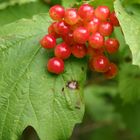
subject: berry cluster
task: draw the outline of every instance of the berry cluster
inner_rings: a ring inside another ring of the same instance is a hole
[[[91,69],[92,70],[103,73],[106,77],[107,78],[113,78],[117,73],[117,69],[118,71],[116,64],[113,63],[109,61],[108,57],[106,55],[112,54],[117,52],[119,47],[119,43],[117,39],[115,38],[110,38],[115,26],[119,26],[119,23],[117,19],[114,11],[110,13],[110,9],[106,6],[98,6],[95,10],[91,5],[87,4],[83,4],[78,8],[73,8],[63,9],[65,8],[59,5],[56,5],[50,8],[49,12],[50,16],[54,21],[49,27],[48,30],[48,34],[44,36],[40,42],[41,46],[46,49],[50,49],[54,48],[54,53],[55,57],[52,58],[48,61],[47,66],[48,71],[52,73],[59,74],[63,72],[64,70],[64,60],[69,58],[71,54],[77,58],[82,58],[86,56],[87,54],[89,57],[89,65]],[[57,38],[62,38],[63,42],[59,44],[56,43]]]

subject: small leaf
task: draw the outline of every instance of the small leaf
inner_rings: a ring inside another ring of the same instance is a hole
[[[123,64],[121,67],[119,74],[119,91],[120,95],[126,103],[127,102],[134,102],[140,99],[140,90],[139,86],[140,82],[140,72],[139,67],[128,64],[123,65],[125,64]]]
[[[40,47],[39,41],[47,32],[47,28],[50,24],[50,20],[48,14],[44,14],[36,16],[31,20],[24,19],[4,26],[0,31],[0,74],[0,140],[18,140],[22,133],[24,129],[28,126],[32,126],[36,130],[38,135],[41,140],[67,140],[70,136],[75,123],[80,123],[82,119],[84,112],[84,106],[82,93],[83,91],[83,85],[85,80],[86,74],[86,62],[83,58],[78,60],[74,58],[69,59],[65,63],[65,72],[60,75],[54,75],[47,72],[46,68],[46,64],[51,55],[50,53]],[[72,89],[68,88],[68,83],[73,82],[71,81],[76,81],[77,85],[78,85],[76,89]]]
[[[114,5],[116,13],[117,13],[117,16],[119,20],[121,27],[123,31],[126,43],[129,45],[130,49],[132,52],[133,60],[133,64],[136,65],[140,66],[140,39],[139,40],[140,32],[140,19],[138,15],[140,15],[140,13],[137,15],[132,15],[131,13],[127,13],[123,7],[122,6],[120,0],[116,0]]]

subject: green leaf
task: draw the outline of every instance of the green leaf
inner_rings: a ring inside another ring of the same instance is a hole
[[[119,73],[119,92],[121,96],[124,100],[124,101],[129,102],[135,102],[135,101],[140,99],[140,90],[139,86],[140,82],[140,71],[139,67],[131,65],[132,64],[124,64],[126,65],[122,65]]]
[[[20,5],[10,6],[5,9],[0,11],[0,19],[4,19],[5,20],[0,20],[0,25],[2,25],[10,23],[22,18],[31,18],[33,15],[41,13],[45,13],[47,12],[49,7],[47,7],[49,6],[40,1],[36,1],[38,2],[34,2],[26,4]]]
[[[1,0],[3,1],[0,1],[0,9],[3,9],[9,6],[12,6],[16,4],[22,5],[21,4],[32,2],[35,2],[37,0],[7,0],[9,1],[5,0]]]
[[[65,72],[60,75],[54,75],[47,72],[46,68],[46,64],[48,60],[51,56],[51,54],[40,47],[39,41],[47,32],[47,28],[49,25],[49,18],[48,14],[44,14],[36,16],[31,20],[24,19],[4,26],[0,31],[0,74],[0,140],[18,140],[22,133],[24,129],[28,126],[32,126],[37,132],[41,140],[67,140],[71,134],[75,123],[80,123],[82,119],[84,112],[84,106],[82,93],[83,91],[83,86],[86,76],[86,62],[83,58],[78,60],[73,57],[65,62]],[[72,89],[70,87],[71,84],[74,84],[76,88]]]
[[[122,6],[120,1],[118,0],[116,0],[114,6],[115,6],[115,10],[117,14],[117,16],[119,20],[121,27],[123,31],[126,43],[129,45],[130,49],[132,52],[133,59],[133,63],[134,65],[138,65],[140,66],[140,39],[139,40],[140,32],[140,20],[139,16],[134,14],[135,13],[131,14],[130,12],[130,14],[126,12],[124,8]],[[140,16],[140,13],[139,14]]]

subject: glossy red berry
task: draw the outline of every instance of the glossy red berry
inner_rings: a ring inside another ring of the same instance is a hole
[[[100,20],[103,21],[105,21],[109,18],[110,12],[109,8],[106,6],[99,6],[95,9],[95,13],[94,11],[96,17]]]
[[[97,56],[93,59],[92,64],[95,70],[95,71],[100,72],[106,72],[108,70],[109,66],[109,62],[108,58],[103,55],[99,55]]]
[[[99,27],[99,31],[101,35],[106,36],[110,36],[112,33],[114,29],[112,24],[109,22],[102,22]]]
[[[63,7],[59,5],[54,5],[56,6],[51,7],[49,11],[50,17],[54,20],[58,20],[59,21],[63,19],[64,17],[65,11],[64,7]]]
[[[45,35],[40,42],[41,46],[46,49],[50,49],[55,47],[56,45],[56,38],[55,40],[54,36],[47,34],[49,35]]]
[[[105,47],[108,53],[113,54],[111,53],[116,53],[118,51],[119,47],[119,41],[117,39],[113,38],[108,38],[105,42]]]
[[[91,21],[87,22],[85,22],[85,26],[87,30],[91,33],[93,33],[97,32],[99,27],[100,23],[99,19],[95,17],[93,17]]]
[[[49,60],[47,64],[47,67],[48,71],[52,73],[57,74],[63,73],[64,69],[64,62],[61,58],[55,57],[54,57],[50,59]]]
[[[90,35],[88,31],[85,27],[81,27],[77,28],[75,31],[74,29],[73,35],[74,41],[78,43],[78,44],[82,44],[87,43],[85,42],[89,39],[89,35]]]
[[[73,55],[74,56],[78,58],[83,58],[87,53],[87,49],[85,45],[83,44],[76,44],[71,47],[71,51]]]
[[[73,32],[71,30],[67,35],[63,35],[62,37],[64,41],[65,42],[70,45],[74,44],[75,42],[73,36]]]
[[[110,21],[113,25],[114,26],[119,26],[119,22],[116,16],[116,13],[113,11],[110,15]]]
[[[69,46],[65,43],[64,42],[62,43],[57,45],[55,48],[54,53],[55,51],[55,56],[59,57],[60,58],[65,59],[69,58],[71,54],[71,50]]]
[[[97,49],[102,48],[104,44],[104,37],[99,33],[97,32],[93,34],[89,37],[89,45],[94,48]]]
[[[48,28],[48,32],[49,34],[54,36],[55,38],[59,38],[61,36],[57,34],[54,28],[54,24],[56,24],[56,22],[52,23]]]
[[[59,21],[61,22],[58,22],[56,26],[57,26],[56,29],[58,34],[63,35],[67,35],[69,31],[69,27],[66,25],[64,21]]]
[[[108,71],[104,73],[104,74],[107,79],[111,79],[115,77],[116,76],[118,72],[118,68],[116,64],[112,63],[110,63],[109,66]]]
[[[77,10],[74,8],[70,8],[66,10],[65,13],[64,20],[67,24],[72,25],[76,24],[77,22],[78,24],[79,16],[77,13]]]
[[[94,8],[88,4],[84,4],[80,6],[78,10],[78,15],[83,19],[87,21],[91,20],[94,14]]]

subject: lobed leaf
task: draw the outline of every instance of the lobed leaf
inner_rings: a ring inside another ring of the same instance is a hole
[[[38,135],[41,140],[67,140],[71,134],[75,123],[80,123],[82,119],[84,112],[84,106],[82,93],[83,91],[83,86],[86,76],[86,62],[83,58],[78,60],[72,57],[65,62],[65,72],[60,75],[54,75],[47,72],[46,68],[46,64],[48,60],[52,55],[48,52],[41,48],[39,44],[39,40],[47,33],[47,28],[50,24],[50,20],[48,14],[43,14],[36,16],[31,20],[22,19],[22,20],[6,25],[0,30],[0,95],[0,140],[18,140],[20,137],[24,129],[28,126],[32,126],[36,130]],[[74,89],[70,88],[69,84],[74,84]]]

